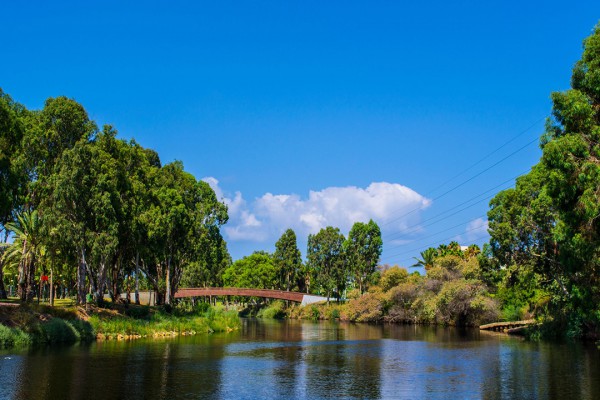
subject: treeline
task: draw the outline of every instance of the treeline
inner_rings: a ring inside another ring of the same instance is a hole
[[[305,264],[302,260],[295,232],[291,229],[286,230],[276,243],[274,253],[256,252],[235,262],[225,270],[222,276],[225,286],[235,287],[292,290],[310,293],[318,293],[329,298],[334,297],[340,300],[348,288],[356,288],[361,293],[365,292],[369,284],[377,275],[377,266],[382,250],[382,242],[380,228],[372,219],[367,223],[356,222],[352,227],[347,238],[337,228],[331,227],[322,228],[318,233],[309,236]]]
[[[365,291],[376,268],[382,246],[380,229],[373,221],[354,224],[347,238],[336,228],[328,227],[309,237],[306,264],[302,260],[295,233],[290,229],[281,236],[273,254],[256,253],[233,263],[219,228],[228,221],[227,209],[206,182],[198,181],[178,161],[163,166],[157,153],[134,142],[118,139],[116,130],[107,124],[100,130],[81,105],[67,97],[48,98],[42,110],[29,110],[0,90],[0,231],[3,240],[0,249],[0,298],[7,298],[5,282],[17,287],[18,296],[24,302],[30,302],[48,288],[51,304],[57,292],[61,296],[76,296],[78,304],[86,303],[90,291],[96,302],[101,303],[106,292],[115,302],[123,292],[133,292],[137,303],[140,279],[157,293],[157,303],[171,303],[178,287],[233,286],[305,291],[339,298],[349,286]]]
[[[3,235],[0,259],[0,298],[6,298],[3,272],[10,272],[14,277],[8,280],[17,285],[19,298],[26,303],[32,301],[47,278],[51,302],[56,288],[62,293],[75,291],[78,303],[85,303],[87,292],[92,291],[96,301],[102,302],[106,291],[116,300],[122,291],[137,288],[139,279],[142,275],[157,293],[159,301],[170,303],[181,280],[197,286],[220,284],[221,273],[232,262],[219,229],[228,219],[226,206],[219,201],[207,183],[198,181],[177,162],[162,165],[157,153],[134,142],[117,139],[115,129],[107,124],[100,130],[81,105],[67,97],[48,98],[42,110],[29,110],[0,90],[0,231]],[[6,244],[12,231],[13,244]]]

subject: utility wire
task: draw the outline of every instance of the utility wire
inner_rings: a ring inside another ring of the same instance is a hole
[[[457,235],[454,235],[447,238],[436,241],[424,246],[420,246],[417,248],[402,252],[386,256],[382,261],[391,259],[391,258],[410,253],[418,250],[422,248],[428,248],[447,241],[452,239]],[[465,231],[465,233],[467,233],[476,230],[481,229],[481,227],[475,227]],[[478,240],[490,235],[486,232],[487,233],[473,240]]]
[[[514,137],[482,158],[481,159],[464,170],[451,178],[439,186],[428,193],[431,194],[437,190],[451,182],[476,166],[480,164],[494,154],[495,154],[502,149],[519,138],[530,130],[534,127],[540,122],[546,119],[546,117],[542,117],[536,121],[528,127],[520,132]],[[539,138],[536,139],[539,140]]]
[[[432,217],[426,219],[415,225],[407,227],[408,231],[403,231],[390,234],[388,237],[388,239],[398,236],[409,234],[419,230],[421,228],[425,227],[430,226],[436,223],[465,210],[479,203],[492,197],[495,193],[496,189],[501,187],[510,182],[512,182],[527,172],[526,171],[499,184],[455,206]],[[423,225],[423,223],[430,221],[442,216],[447,213],[452,211],[494,190],[494,194],[492,196],[488,196],[446,217],[442,218],[435,222],[428,224]]]
[[[443,187],[465,173],[489,158],[491,156],[495,154],[502,149],[522,136],[529,131],[546,118],[544,117],[535,121],[535,122],[499,147],[492,151],[475,163],[458,174],[447,180],[434,189],[429,191],[422,196],[427,197],[439,189]],[[536,139],[528,143],[523,147],[511,153],[506,157],[473,177],[447,191],[441,195],[433,199],[432,202],[448,194],[479,176],[483,173],[514,155],[533,143],[539,140],[536,136]],[[424,207],[420,206],[396,218],[389,221],[382,226],[386,225],[422,209]],[[400,210],[391,213],[392,215],[400,211]]]
[[[436,201],[459,188],[472,181],[483,174],[526,148],[540,139],[536,138],[518,149],[514,151],[498,161],[468,179],[457,185],[448,190],[440,195],[431,200]],[[417,211],[422,209],[422,207],[418,207],[409,212],[405,214],[391,220],[381,225],[386,226]]]
[[[439,234],[444,233],[451,230],[463,225],[473,220],[474,219],[471,219],[467,221],[464,221],[456,225],[426,236],[425,236],[420,239],[425,239],[432,238],[439,235]],[[393,256],[401,255],[407,253],[409,253],[420,249],[424,246],[419,246],[414,248],[400,253],[397,253]],[[397,248],[403,246],[401,245],[397,245],[389,248],[387,250]],[[485,214],[477,217],[475,219],[481,218],[485,217]],[[469,230],[464,231],[466,232],[470,232],[468,231],[479,229],[477,228],[473,228]]]

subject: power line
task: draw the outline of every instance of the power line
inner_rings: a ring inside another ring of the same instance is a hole
[[[391,259],[392,257],[396,257],[416,251],[423,248],[428,248],[447,241],[452,239],[457,235],[454,235],[444,239],[438,240],[427,245],[417,247],[417,248],[402,252],[386,256],[382,261]],[[481,227],[477,227],[466,230],[464,233],[467,233],[476,230],[481,229]],[[489,235],[490,234],[486,232],[485,234],[481,236],[472,240],[475,241],[481,239]],[[442,231],[437,234],[444,232]]]
[[[489,158],[492,155],[496,153],[526,133],[540,122],[546,119],[545,117],[539,119],[532,124],[528,127],[520,132],[514,137],[482,158],[481,159],[464,170],[451,178],[441,185],[429,192],[429,195],[465,173]],[[537,137],[536,140],[540,140]]]
[[[442,233],[444,233],[451,230],[464,225],[474,220],[473,218],[472,218],[467,221],[464,221],[456,225],[426,236],[421,238],[422,239],[432,238]],[[419,246],[409,250],[407,250],[403,252],[394,254],[394,256],[396,256],[400,255],[421,249],[424,246]],[[389,248],[387,250],[401,247],[403,245],[397,245]],[[474,218],[476,219],[481,218],[485,218],[485,214]],[[478,228],[473,228],[469,230],[464,231],[466,232],[465,233],[473,230],[480,229]]]
[[[445,186],[452,181],[466,172],[472,169],[509,144],[513,142],[533,128],[546,117],[539,119],[534,123],[520,132],[514,137],[497,148],[469,167],[440,185],[436,188],[426,193],[424,196],[425,197],[433,193],[440,188]],[[455,186],[431,200],[436,201],[478,177],[526,148],[540,139],[536,137],[536,138],[520,148],[514,151],[495,163],[463,182]],[[383,226],[389,225],[389,224],[407,216],[424,208],[420,206],[389,221],[382,225]],[[394,214],[399,211],[390,213]]]
[[[426,219],[417,224],[416,224],[411,227],[410,226],[408,231],[403,231],[390,234],[391,238],[396,237],[400,235],[410,234],[416,231],[420,228],[430,226],[441,221],[446,219],[463,211],[492,197],[495,193],[477,201],[470,205],[450,215],[440,219],[438,221],[428,224],[423,225],[424,222],[431,221],[472,201],[490,192],[494,191],[500,187],[504,186],[506,184],[515,180],[519,177],[526,173],[526,171],[499,184],[455,206],[432,217]]]

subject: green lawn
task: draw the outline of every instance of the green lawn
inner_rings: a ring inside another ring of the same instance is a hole
[[[75,300],[71,298],[66,298],[68,299],[55,299],[54,302],[54,306],[61,307],[66,307],[75,305]],[[20,303],[19,298],[17,297],[10,297],[7,299],[0,299],[0,303],[16,303],[16,304]],[[39,303],[43,305],[48,305],[48,301],[43,301]],[[34,300],[34,303],[37,303],[37,300]]]

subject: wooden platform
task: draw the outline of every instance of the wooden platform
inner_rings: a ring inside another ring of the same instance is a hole
[[[480,330],[492,331],[497,332],[502,332],[510,334],[516,334],[522,331],[523,328],[530,325],[536,324],[536,321],[532,319],[528,320],[518,321],[512,321],[500,322],[492,323],[479,326]]]

